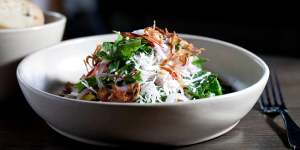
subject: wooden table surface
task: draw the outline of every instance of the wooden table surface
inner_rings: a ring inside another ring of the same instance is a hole
[[[11,99],[10,101],[0,102],[0,150],[39,150],[88,149],[95,149],[99,150],[104,149],[113,149],[108,147],[102,147],[89,145],[74,141],[58,134],[47,126],[45,122],[36,115],[26,102],[22,96],[17,96],[20,98]],[[268,150],[287,149],[287,141],[285,131],[282,127],[282,122],[280,116],[273,119],[267,117],[259,112],[259,108],[257,104],[240,122],[233,130],[224,135],[212,140],[206,142],[185,147],[173,147],[169,149],[193,150],[204,149],[241,150],[247,149]],[[299,97],[300,91],[300,59],[273,57],[263,57],[270,66],[277,69],[277,71],[284,95],[290,114],[294,120],[300,124],[300,101]]]

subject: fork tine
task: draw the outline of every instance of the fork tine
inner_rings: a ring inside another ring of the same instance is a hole
[[[280,86],[280,85],[277,74],[275,72],[273,73],[273,77],[274,83],[273,81],[274,85],[274,92],[277,93],[276,100],[279,104],[278,106],[282,107],[282,108],[286,109],[286,106],[284,102],[282,92]]]
[[[283,97],[281,91],[280,86],[277,75],[276,73],[272,71],[270,74],[270,76],[269,81],[268,81],[266,86],[259,100],[259,103],[262,110],[266,112],[270,111],[270,107],[280,107],[286,109],[283,99]]]
[[[265,89],[266,93],[266,102],[267,102],[269,107],[273,106],[272,105],[273,96],[272,93],[272,85],[270,81],[270,79],[267,84]]]
[[[273,103],[274,101],[274,106],[278,107],[279,105],[278,101],[278,97],[276,93],[278,93],[277,87],[279,86],[277,85],[274,77],[275,73],[273,71],[272,73],[271,71],[269,80],[271,91],[272,97]]]
[[[259,100],[260,106],[262,110],[264,110],[266,106],[267,107],[270,106],[270,105],[267,99],[267,90],[266,87],[261,95],[260,99]]]
[[[259,103],[261,110],[264,110],[265,105],[264,102],[264,97],[263,99],[264,90],[263,92],[259,99]]]

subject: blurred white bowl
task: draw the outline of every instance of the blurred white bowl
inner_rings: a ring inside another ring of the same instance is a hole
[[[263,90],[268,79],[269,74],[269,70],[266,64],[259,58],[250,52],[242,48],[232,44],[209,38],[189,35],[182,35],[184,38],[193,43],[198,47],[204,47],[209,50],[203,53],[210,60],[206,67],[218,74],[239,90],[233,93],[203,99],[194,101],[175,103],[146,104],[128,103],[94,102],[71,99],[62,97],[52,94],[59,89],[63,83],[69,81],[76,82],[85,71],[82,61],[84,57],[93,52],[96,42],[111,41],[116,37],[113,35],[101,35],[98,36],[82,38],[63,42],[53,47],[42,50],[27,57],[19,64],[17,71],[17,75],[20,86],[28,102],[31,106],[53,129],[62,134],[73,139],[84,142],[94,144],[113,143],[118,141],[127,142],[137,142],[168,145],[187,145],[211,139],[221,135],[229,131],[249,112],[256,102]]]
[[[56,44],[60,42],[62,38],[65,26],[66,21],[66,17],[61,14],[53,12],[45,12],[45,24],[41,26],[17,29],[0,29],[0,90],[0,101],[4,99],[10,95],[15,93],[18,86],[17,85],[15,74],[16,67],[19,61],[25,56],[39,49],[47,47]]]

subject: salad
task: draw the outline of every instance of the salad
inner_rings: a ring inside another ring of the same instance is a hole
[[[131,32],[115,32],[118,36],[114,42],[104,42],[96,47],[94,53],[86,57],[84,61],[87,71],[80,79],[78,83],[67,83],[61,95],[66,97],[89,101],[122,102],[151,103],[174,102],[197,100],[208,97],[222,95],[222,88],[218,79],[217,75],[204,69],[203,65],[207,60],[200,55],[206,49],[202,48],[196,48],[192,44],[181,38],[174,32],[170,32],[166,29],[161,29],[153,25],[153,26]]]

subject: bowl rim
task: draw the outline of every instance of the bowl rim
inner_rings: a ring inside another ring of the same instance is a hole
[[[58,12],[50,11],[45,11],[43,12],[45,16],[51,16],[59,19],[56,20],[48,23],[46,23],[42,25],[30,27],[20,28],[5,29],[1,29],[0,31],[0,35],[2,33],[7,33],[20,32],[36,30],[40,30],[44,28],[50,27],[60,24],[64,22],[66,22],[66,16]]]
[[[216,101],[231,97],[240,96],[253,90],[260,87],[262,84],[268,80],[270,72],[268,67],[266,63],[260,58],[253,53],[241,47],[231,43],[212,38],[202,36],[186,34],[180,34],[183,38],[198,39],[204,40],[224,45],[235,49],[241,51],[246,55],[256,62],[259,66],[263,68],[263,74],[258,81],[251,85],[241,90],[226,94],[218,96],[203,98],[200,100],[186,101],[182,102],[170,103],[127,103],[113,102],[91,101],[87,101],[75,99],[64,97],[47,92],[39,89],[32,86],[21,78],[20,72],[21,68],[26,61],[30,60],[30,58],[43,52],[63,46],[82,42],[86,40],[104,37],[111,37],[116,35],[114,34],[103,34],[101,35],[89,36],[72,39],[64,41],[58,44],[35,52],[25,57],[18,65],[16,72],[17,78],[20,83],[18,84],[22,84],[37,94],[42,94],[43,96],[56,98],[56,100],[62,100],[70,102],[76,102],[88,104],[106,105],[129,106],[139,106],[143,107],[156,106],[164,106],[187,105],[191,105],[204,102]]]

